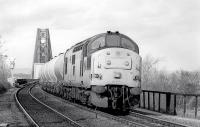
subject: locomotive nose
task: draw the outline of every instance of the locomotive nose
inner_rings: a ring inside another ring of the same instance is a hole
[[[132,60],[130,55],[128,51],[124,51],[117,49],[113,51],[110,51],[112,50],[106,52],[105,62],[104,63],[104,67],[107,69],[119,69],[130,70],[132,66],[131,64],[133,63],[131,62]],[[113,76],[115,77],[118,78],[122,77],[120,75],[122,74],[113,74],[117,76]]]

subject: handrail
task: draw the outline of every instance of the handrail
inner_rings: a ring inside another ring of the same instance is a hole
[[[197,118],[198,108],[198,99],[200,98],[200,94],[192,94],[184,93],[166,92],[160,91],[146,90],[142,90],[141,96],[141,101],[139,106],[140,108],[144,108],[146,109],[155,111],[170,114],[176,115],[177,113],[177,107],[180,106],[184,106],[179,108],[183,109],[183,116],[185,117],[186,112],[187,108],[187,103],[186,98],[189,97],[194,97],[194,103],[195,101],[194,110],[194,114],[195,118]],[[176,100],[181,99],[176,97],[180,96],[179,97],[181,96],[182,101],[179,102],[182,102],[177,104],[178,101]],[[156,106],[154,105],[157,105],[157,109],[155,109]],[[158,95],[156,99],[156,94]],[[164,99],[161,98],[164,96]],[[164,104],[164,109],[163,107]],[[156,102],[157,100],[157,104]]]

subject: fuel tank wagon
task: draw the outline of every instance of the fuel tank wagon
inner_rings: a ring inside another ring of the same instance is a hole
[[[114,110],[124,111],[128,111],[130,107],[134,107],[138,105],[140,100],[141,86],[141,58],[139,54],[139,50],[138,46],[135,42],[125,35],[121,34],[118,32],[109,32],[96,35],[77,44],[73,46],[64,53],[59,55],[43,65],[40,75],[40,81],[42,85],[43,90],[56,94],[62,97],[70,100],[74,100],[85,104],[103,108],[108,108]]]

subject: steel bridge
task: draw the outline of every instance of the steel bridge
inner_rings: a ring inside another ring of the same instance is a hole
[[[47,62],[51,60],[52,58],[52,54],[50,38],[49,29],[39,29],[38,27],[37,31],[35,47],[34,55],[33,59],[32,74],[32,78],[34,79],[38,79],[39,75],[39,71],[42,65]]]

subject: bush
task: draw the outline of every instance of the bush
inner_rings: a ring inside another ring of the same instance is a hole
[[[200,72],[190,71],[183,71],[185,70],[175,71],[170,73],[163,70],[158,70],[157,66],[160,61],[161,60],[150,56],[146,56],[143,60],[142,65],[142,89],[149,90],[159,91],[168,92],[187,93],[196,93],[200,92],[199,90],[198,92],[198,88],[200,85]]]
[[[1,94],[7,91],[7,89],[3,86],[4,85],[0,83],[0,94]]]
[[[172,72],[169,73],[169,72],[163,70],[159,70],[157,64],[161,61],[158,61],[160,60],[150,56],[148,56],[144,58],[142,64],[142,89],[145,90],[149,90],[165,92],[171,92],[187,94],[200,94],[200,72],[198,71],[190,71],[180,70]],[[195,103],[195,98],[193,97],[186,97],[186,100],[187,108],[192,109],[194,109]],[[179,97],[177,97],[177,107],[179,107],[183,109],[183,102],[184,104],[183,97],[181,96]],[[198,99],[198,106],[200,103],[200,96]]]
[[[0,81],[0,94],[4,93],[5,92],[9,89],[11,88],[11,84],[8,82],[3,81],[5,82],[1,81]]]

